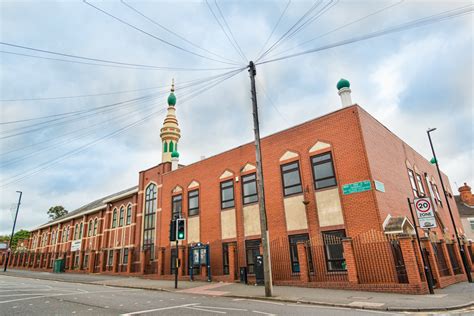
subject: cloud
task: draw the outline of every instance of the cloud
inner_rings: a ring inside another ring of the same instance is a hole
[[[472,91],[472,16],[465,17],[409,31],[257,67],[258,96],[262,134],[266,135],[337,109],[341,105],[335,86],[341,76],[350,80],[354,100],[427,158],[431,156],[425,133],[427,127],[436,125],[435,143],[442,168],[451,178],[451,183],[474,182],[472,162],[474,141]],[[12,186],[0,190],[0,234],[9,233],[11,226],[10,205],[17,202],[16,189],[24,192],[17,228],[32,228],[47,221],[46,211],[52,205],[62,205],[71,210],[98,198],[136,184],[139,172],[161,161],[159,131],[165,114],[161,113],[124,133],[108,139]],[[0,36],[3,41],[80,55],[133,63],[200,68],[228,66],[200,58],[173,48],[134,30],[79,2],[51,1],[43,3],[23,2],[0,2]],[[218,74],[224,71],[207,72],[134,70],[65,63],[1,54],[0,91],[3,98],[24,98],[91,94],[169,85],[172,77],[177,84]],[[203,93],[186,103],[181,102],[197,87],[175,91],[178,98],[177,113],[182,133],[180,145],[181,162],[187,164],[253,140],[248,73],[244,71],[214,88],[204,89]],[[35,155],[7,167],[0,167],[2,181],[25,172],[140,119],[166,105],[166,93],[160,97],[19,136],[0,140],[0,163],[34,153]],[[203,2],[129,2],[138,9],[204,49],[243,63]],[[221,2],[221,9],[237,40],[248,58],[254,58],[271,32],[287,1],[271,2]],[[466,4],[471,2],[405,2],[392,9],[330,34],[292,51],[315,47]],[[153,91],[130,93],[97,97],[28,102],[0,102],[1,121],[16,120],[97,107],[142,96]],[[395,2],[382,0],[376,4],[367,2],[341,2],[293,37],[283,42],[276,54]],[[144,29],[184,48],[210,56],[205,52],[150,23],[118,2],[94,2],[99,6]],[[313,3],[293,1],[269,43],[275,42]],[[32,122],[21,125],[0,126],[0,136]],[[40,153],[34,152],[50,144],[54,145]],[[1,46],[4,50],[20,51]],[[14,153],[4,153],[22,148]]]

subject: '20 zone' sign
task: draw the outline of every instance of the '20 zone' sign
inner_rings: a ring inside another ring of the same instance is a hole
[[[432,206],[432,204],[430,200],[426,198],[418,198],[414,200],[414,203],[417,215],[419,221],[420,227],[425,229],[428,228],[432,228],[437,227],[436,223],[435,216]]]

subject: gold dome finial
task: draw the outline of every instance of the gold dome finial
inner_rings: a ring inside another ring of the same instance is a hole
[[[175,91],[174,82],[174,78],[172,79],[171,92],[174,92]]]

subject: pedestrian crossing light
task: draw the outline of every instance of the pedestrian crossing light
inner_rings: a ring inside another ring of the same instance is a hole
[[[184,219],[176,219],[176,239],[179,240],[185,240],[186,238],[186,220]]]

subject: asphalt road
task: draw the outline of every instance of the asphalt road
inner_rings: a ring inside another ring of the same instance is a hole
[[[269,315],[374,315],[378,314],[393,315],[406,315],[407,313],[397,313],[325,307],[310,305],[297,304],[208,296],[122,288],[96,285],[63,282],[4,276],[0,276],[0,315],[162,315]],[[474,311],[453,312],[449,315],[473,315]],[[437,313],[431,315],[445,315],[448,313]],[[425,313],[418,315],[430,315]]]

